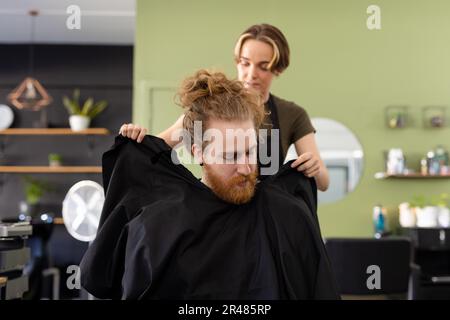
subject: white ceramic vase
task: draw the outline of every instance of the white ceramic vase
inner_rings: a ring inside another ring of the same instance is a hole
[[[402,227],[407,228],[415,227],[416,225],[416,219],[415,212],[413,208],[410,208],[408,203],[401,203],[399,206],[399,222]]]
[[[89,128],[90,122],[90,118],[85,116],[79,115],[71,115],[69,118],[69,120],[70,126],[73,131],[81,131],[86,129]]]
[[[427,207],[420,208],[416,208],[417,226],[419,227],[428,228],[437,227],[438,225],[438,208],[434,206],[425,206]]]
[[[446,228],[450,227],[450,209],[446,207],[440,206],[438,212],[438,218],[439,226],[442,227]]]

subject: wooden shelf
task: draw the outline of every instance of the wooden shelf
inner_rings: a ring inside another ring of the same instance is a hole
[[[56,166],[52,167],[48,166],[0,166],[0,173],[102,173],[102,167],[98,166]]]
[[[62,217],[56,217],[53,219],[53,223],[56,225],[64,225],[64,221]]]
[[[443,179],[447,178],[448,179],[450,178],[450,174],[438,175],[423,175],[419,173],[399,174],[390,174],[383,172],[379,172],[375,174],[375,178],[378,179]]]
[[[85,130],[79,131],[73,131],[69,128],[9,128],[11,129],[0,130],[0,135],[108,135],[111,133],[105,128],[89,128]]]

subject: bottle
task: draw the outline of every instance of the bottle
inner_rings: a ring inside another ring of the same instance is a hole
[[[427,160],[426,158],[422,158],[420,162],[420,171],[422,175],[427,175],[428,173],[428,169]]]
[[[388,174],[400,174],[404,173],[405,167],[405,159],[403,154],[402,149],[397,148],[393,148],[389,150],[387,158],[387,166],[386,164]]]
[[[439,165],[437,161],[436,162],[436,157],[434,151],[430,151],[427,153],[427,157],[428,173],[431,175],[435,175],[439,173],[438,166]]]
[[[385,222],[384,215],[380,212],[378,215],[377,220],[375,226],[375,238],[381,238],[385,232]]]
[[[445,148],[441,145],[438,145],[435,150],[435,154],[437,165],[437,174],[441,174],[444,168],[444,167],[448,166],[448,153]]]
[[[385,234],[386,230],[385,219],[385,215],[383,207],[380,205],[376,205],[373,210],[374,217],[374,220],[375,238],[380,238]]]

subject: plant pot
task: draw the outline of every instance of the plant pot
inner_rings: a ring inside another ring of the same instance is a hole
[[[438,225],[438,208],[433,206],[427,206],[423,208],[416,208],[417,226],[420,227],[428,228],[437,227]]]
[[[446,228],[450,227],[450,209],[446,207],[444,207],[440,206],[438,212],[438,218],[439,226],[442,227]]]
[[[71,115],[69,118],[69,120],[70,126],[73,131],[80,131],[84,130],[88,128],[90,124],[90,118],[85,116],[79,115]]]
[[[52,159],[50,160],[49,161],[49,166],[52,167],[57,167],[61,166],[61,162],[60,160],[56,160]]]
[[[400,225],[404,228],[408,228],[415,227],[416,225],[416,217],[414,208],[410,208],[408,203],[403,203],[399,205],[399,221]]]

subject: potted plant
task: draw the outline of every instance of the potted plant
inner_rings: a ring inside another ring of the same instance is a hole
[[[422,195],[420,196],[414,196],[410,204],[412,208],[414,208],[415,213],[417,220],[417,226],[427,228],[437,227],[439,223],[438,219],[439,215],[440,205],[439,207],[440,200],[439,196],[434,196],[426,197]]]
[[[62,158],[60,154],[55,153],[51,153],[48,155],[49,165],[50,166],[54,167],[57,166],[61,166],[62,162]]]
[[[449,194],[445,193],[440,194],[440,195],[435,197],[435,203],[437,207],[438,214],[438,218],[439,226],[442,227],[446,228],[450,227],[450,211],[449,204],[450,198]]]
[[[43,181],[27,176],[24,177],[25,187],[24,189],[25,193],[25,203],[20,204],[24,209],[22,213],[26,214],[28,216],[32,217],[36,217],[39,213],[40,208],[39,207],[41,198],[47,191],[51,191],[51,188],[49,184]]]
[[[73,131],[80,131],[88,128],[90,124],[90,121],[103,111],[107,107],[108,103],[107,101],[103,100],[94,103],[94,99],[90,97],[81,104],[79,100],[80,98],[80,89],[75,89],[72,97],[74,98],[70,99],[66,96],[63,97],[63,103],[70,115],[69,120],[70,126]]]

